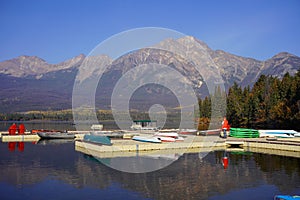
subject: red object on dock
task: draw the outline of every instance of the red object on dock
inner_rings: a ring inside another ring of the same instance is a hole
[[[228,166],[228,157],[223,157],[222,159],[222,163],[225,170]]]
[[[17,126],[15,123],[13,124],[9,127],[8,133],[9,131],[9,135],[15,135],[18,127]]]
[[[25,128],[24,124],[22,122],[19,126],[18,130],[18,134],[24,134],[26,129]]]

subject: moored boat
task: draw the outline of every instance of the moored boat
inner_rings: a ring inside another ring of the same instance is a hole
[[[184,141],[184,138],[179,136],[177,132],[159,132],[155,134],[154,133],[154,137],[160,138],[159,139],[163,142],[171,142]]]
[[[88,142],[104,145],[112,145],[110,138],[106,136],[98,135],[94,135],[86,134],[85,136],[84,134],[83,140],[84,142]]]
[[[106,136],[110,138],[123,138],[124,136],[124,131],[94,131],[90,132],[91,135]]]
[[[135,136],[131,138],[133,139],[131,140],[134,140],[142,142],[159,143],[163,142],[162,141],[156,137],[149,137],[139,136]]]
[[[192,135],[190,134],[195,135],[197,134],[197,130],[195,129],[182,129],[178,132],[181,134],[187,134]]]
[[[287,138],[291,138],[295,137],[295,133],[296,135],[299,133],[293,130],[258,130],[260,135],[260,137],[274,137]]]
[[[171,137],[157,136],[153,136],[156,138],[162,141],[163,142],[174,142],[177,140],[175,138]]]
[[[75,134],[61,131],[39,131],[41,132],[37,132],[38,136],[42,138],[43,139],[73,139],[75,138]]]
[[[207,136],[220,135],[221,129],[212,129],[210,130],[205,130],[199,131],[199,135]]]
[[[177,138],[179,136],[177,132],[157,132],[159,133],[155,133],[154,136],[168,137]]]
[[[230,137],[243,138],[257,138],[259,137],[259,133],[258,131],[254,129],[238,128],[230,128]]]

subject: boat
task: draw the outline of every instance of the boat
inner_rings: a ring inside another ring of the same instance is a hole
[[[83,138],[83,141],[86,142],[94,143],[102,145],[112,145],[110,138],[106,136],[99,135],[95,135],[85,134]]]
[[[75,138],[75,134],[61,131],[39,131],[41,132],[37,132],[38,136],[42,138],[43,139],[73,139]]]
[[[157,125],[157,121],[153,120],[134,120],[133,123],[130,128],[133,130],[148,131],[155,131],[159,130],[159,127],[155,126]]]
[[[184,141],[184,138],[180,136],[176,138],[175,139],[176,142],[183,141]]]
[[[132,137],[132,140],[143,142],[157,143],[161,143],[162,141],[156,137],[149,137],[139,136],[136,136]]]
[[[182,129],[178,132],[181,134],[187,134],[192,135],[190,134],[195,135],[197,134],[197,130],[195,129]]]
[[[91,128],[93,131],[98,130],[99,131],[103,130],[103,125],[101,124],[93,124],[91,127]]]
[[[157,136],[153,136],[156,138],[162,141],[163,142],[174,142],[177,140],[175,138],[171,137]]]
[[[106,130],[104,131],[94,131],[90,132],[91,135],[106,136],[110,138],[123,138],[125,133],[123,132],[125,131],[110,131]]]
[[[31,134],[37,134],[39,132],[50,132],[54,130],[39,129],[33,129],[29,132],[31,132]]]
[[[273,137],[288,138],[292,138],[298,135],[298,132],[297,132],[293,130],[258,130],[260,135],[260,137]]]
[[[155,133],[154,136],[155,137],[160,138],[161,141],[166,142],[171,142],[184,141],[184,138],[179,136],[177,132],[157,132],[159,133]]]
[[[296,195],[295,196],[287,195],[276,195],[274,198],[274,200],[300,200],[300,196]]]
[[[229,135],[230,137],[243,138],[257,138],[259,137],[259,133],[258,131],[254,129],[238,128],[230,128],[230,135]]]
[[[220,135],[221,129],[212,129],[210,130],[205,130],[199,131],[199,135],[206,136]]]
[[[159,133],[155,133],[154,136],[171,137],[174,138],[180,137],[179,136],[177,132],[157,132]]]

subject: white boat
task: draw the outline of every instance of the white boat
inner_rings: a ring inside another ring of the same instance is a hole
[[[93,124],[91,127],[92,130],[95,131],[99,131],[103,130],[103,125],[101,124]]]
[[[184,138],[179,136],[177,132],[159,132],[155,134],[154,133],[154,137],[161,138],[162,141],[165,142],[163,141],[167,142],[171,142],[184,141]]]
[[[181,134],[191,134],[196,135],[197,134],[197,130],[195,129],[182,129],[178,132]]]
[[[101,131],[94,131],[90,132],[90,136],[91,135],[106,136],[110,138],[123,138],[124,134],[124,132],[122,131],[115,131],[103,130]]]
[[[133,130],[148,131],[157,131],[159,129],[156,125],[157,123],[156,121],[148,120],[135,120],[130,128]]]
[[[155,133],[154,136],[171,137],[174,138],[180,137],[179,136],[177,132],[157,132],[159,133]]]
[[[291,138],[295,137],[295,133],[297,135],[298,132],[297,132],[293,130],[258,130],[260,135],[260,137],[276,137],[287,138]]]
[[[184,141],[184,138],[179,136],[180,137],[175,138],[176,142]]]
[[[175,138],[171,137],[157,136],[153,136],[163,142],[174,142],[177,140]]]
[[[151,137],[137,136],[133,136],[132,139],[133,140],[144,142],[156,143],[160,143],[163,142],[159,139],[155,137]]]

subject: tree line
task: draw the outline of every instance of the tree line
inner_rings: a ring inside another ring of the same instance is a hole
[[[243,88],[236,83],[234,83],[232,87],[230,87],[226,96],[227,106],[226,111],[226,115],[232,127],[258,128],[265,129],[290,129],[299,130],[300,118],[300,70],[293,77],[287,72],[282,79],[270,76],[262,75],[259,78],[252,88],[249,86]],[[205,99],[199,100],[200,120],[200,124],[204,124],[203,122],[209,118],[211,114],[211,99],[216,97],[206,97]],[[216,94],[222,96],[223,94]]]

